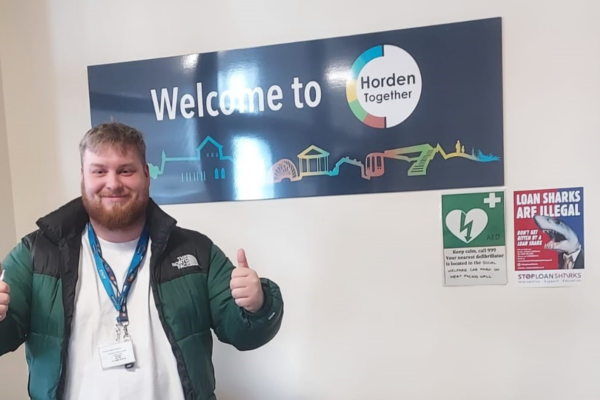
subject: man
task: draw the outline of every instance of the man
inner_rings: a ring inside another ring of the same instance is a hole
[[[220,341],[230,344],[241,350],[255,349],[269,342],[278,333],[283,317],[283,300],[278,286],[250,269],[243,250],[238,251],[236,268],[206,235],[176,226],[176,221],[160,209],[149,196],[149,173],[145,158],[145,144],[141,134],[135,129],[119,123],[106,123],[89,130],[80,143],[82,171],[81,196],[37,221],[38,229],[23,238],[2,263],[4,282],[0,282],[0,355],[16,350],[22,343],[26,343],[30,377],[28,389],[31,399],[123,399],[214,400],[215,381],[212,360],[212,329]]]

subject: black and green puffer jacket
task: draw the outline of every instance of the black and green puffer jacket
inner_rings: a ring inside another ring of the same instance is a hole
[[[215,380],[212,359],[212,329],[219,340],[241,350],[252,350],[264,345],[274,338],[281,326],[284,308],[279,287],[272,281],[261,277],[265,299],[264,307],[256,313],[247,312],[236,304],[231,295],[230,278],[234,266],[218,247],[204,234],[178,227],[175,220],[164,212],[150,199],[147,211],[147,225],[152,241],[150,265],[152,290],[162,324],[175,355],[185,398],[189,400],[215,400]],[[6,270],[5,280],[11,288],[11,300],[7,316],[0,324],[0,355],[13,351],[25,342],[29,376],[28,391],[32,400],[59,400],[63,398],[68,360],[68,353],[80,254],[81,235],[89,219],[80,197],[37,221],[38,229],[24,237],[2,262],[2,268]],[[175,266],[180,256],[194,255],[199,265],[180,269]]]

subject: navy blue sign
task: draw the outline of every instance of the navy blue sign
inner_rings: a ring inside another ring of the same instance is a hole
[[[495,18],[475,21],[252,48],[94,66],[88,68],[92,124],[115,120],[134,126],[144,133],[147,141],[147,159],[152,179],[151,195],[158,204],[187,203],[463,188],[504,185],[503,145],[502,44],[501,19]]]

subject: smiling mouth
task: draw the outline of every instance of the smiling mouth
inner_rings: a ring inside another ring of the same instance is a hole
[[[549,229],[544,229],[543,232],[547,234],[550,238],[551,240],[543,246],[545,247],[543,248],[550,249],[554,249],[562,242],[566,240],[566,237],[562,234],[556,231]]]
[[[124,200],[128,198],[128,196],[124,195],[115,195],[111,196],[102,196],[102,199],[106,199],[109,201],[119,201]]]

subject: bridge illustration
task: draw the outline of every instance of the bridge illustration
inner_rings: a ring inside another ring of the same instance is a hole
[[[407,162],[411,164],[407,172],[407,176],[422,176],[427,174],[427,169],[431,161],[439,154],[444,161],[454,158],[462,158],[477,162],[485,163],[499,161],[500,157],[490,154],[486,155],[479,150],[472,149],[471,153],[465,153],[464,146],[458,139],[453,152],[446,152],[439,143],[434,146],[428,144],[424,144],[385,150],[381,152],[373,152],[366,155],[364,161],[345,156],[338,160],[333,167],[329,169],[330,159],[330,153],[315,145],[311,145],[297,155],[298,164],[289,159],[282,159],[273,164],[265,173],[266,183],[275,184],[287,179],[291,182],[299,181],[306,177],[317,176],[339,176],[340,168],[345,165],[356,168],[360,177],[367,180],[383,176],[385,172],[385,160],[389,159]],[[225,156],[223,152],[223,146],[208,135],[196,149],[196,155],[187,157],[169,156],[162,150],[160,167],[149,163],[150,174],[153,179],[157,179],[164,174],[167,163],[190,162],[200,163],[204,157],[219,161],[234,164],[235,160],[230,156]],[[182,172],[182,182],[191,182],[206,181],[207,177],[205,171]],[[225,169],[214,168],[214,179],[225,179]],[[216,151],[207,152],[206,145],[212,145]],[[210,172],[208,177],[213,177]]]

